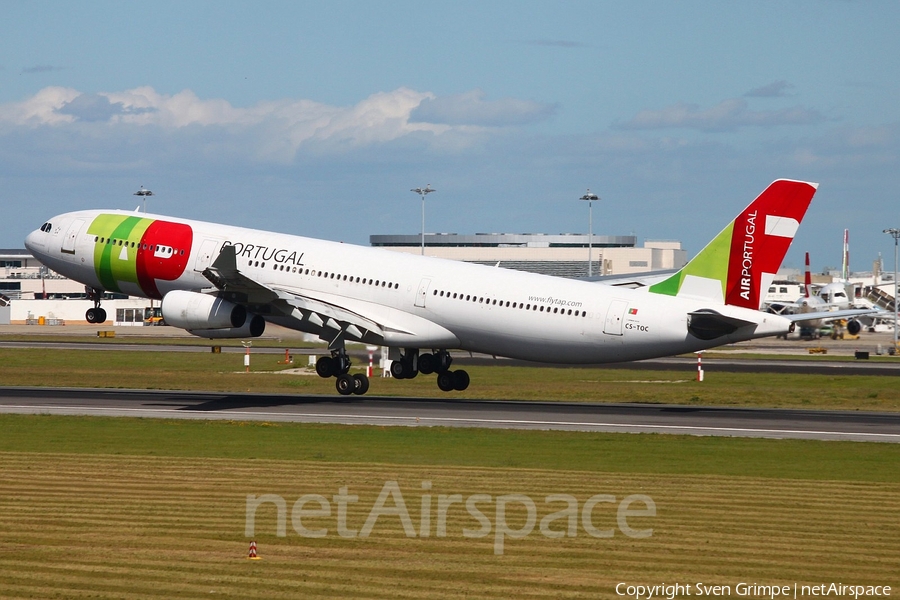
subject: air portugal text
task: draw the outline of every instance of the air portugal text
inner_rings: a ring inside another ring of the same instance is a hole
[[[745,300],[750,301],[753,255],[753,250],[755,239],[755,223],[758,211],[754,211],[748,214],[745,230],[742,259],[742,268],[740,284],[740,296]]]
[[[284,248],[280,248],[240,242],[225,241],[222,248],[229,246],[234,246],[236,256],[246,258],[250,260],[273,261],[279,264],[287,264],[295,266],[303,266],[302,259],[305,253]]]

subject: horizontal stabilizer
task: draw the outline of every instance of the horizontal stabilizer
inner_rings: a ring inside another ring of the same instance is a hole
[[[781,316],[793,322],[801,322],[821,319],[828,320],[834,320],[879,313],[880,309],[875,308],[871,309],[849,309],[833,311],[823,311],[792,314],[782,314]]]

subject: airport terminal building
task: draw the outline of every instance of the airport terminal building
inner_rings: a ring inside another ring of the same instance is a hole
[[[478,233],[470,235],[451,233],[426,233],[424,237],[424,253],[430,256],[570,278],[583,278],[588,276],[588,261],[590,253],[592,275],[618,275],[679,268],[687,263],[687,255],[679,241],[663,240],[648,240],[638,248],[636,236],[616,236],[579,234],[505,233]],[[371,235],[370,245],[394,251],[418,254],[422,251],[422,235]]]
[[[0,325],[19,324],[30,324],[51,326],[72,323],[85,323],[85,311],[94,304],[87,299],[84,285],[56,273],[45,266],[26,249],[0,249]],[[108,307],[113,325],[143,325],[145,309],[151,305],[150,300],[109,293],[104,295],[104,306]]]

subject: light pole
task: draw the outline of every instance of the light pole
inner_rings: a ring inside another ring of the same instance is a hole
[[[588,201],[589,205],[589,240],[588,247],[589,245],[588,262],[588,277],[592,277],[592,202],[600,199],[597,195],[591,192],[588,187],[586,194],[579,198],[579,200]]]
[[[132,195],[134,195],[142,197],[143,212],[146,213],[146,197],[154,195],[152,191],[148,190],[141,186],[139,190]]]
[[[898,239],[900,239],[900,229],[896,228],[883,229],[883,233],[887,233],[893,237],[895,242],[894,263],[894,300],[893,304],[894,320],[894,350],[897,351],[898,337],[898,283],[897,279],[898,273]]]
[[[430,193],[437,190],[430,188],[430,184],[427,184],[425,188],[413,188],[412,191],[420,195],[422,200],[422,222],[421,245],[421,253],[424,257],[425,251],[425,196]]]

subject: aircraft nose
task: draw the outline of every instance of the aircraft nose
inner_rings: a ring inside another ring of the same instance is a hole
[[[44,241],[44,232],[39,230],[34,230],[26,237],[24,243],[26,248],[33,253],[40,250],[43,250],[45,246]]]

